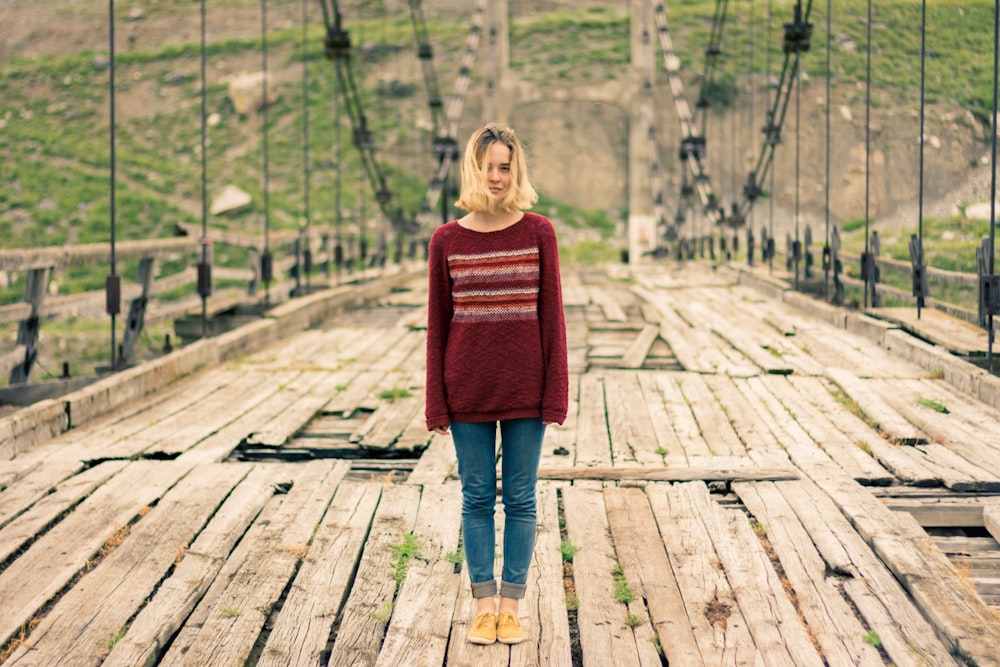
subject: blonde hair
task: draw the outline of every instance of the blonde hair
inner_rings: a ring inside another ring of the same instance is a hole
[[[491,213],[510,212],[530,208],[539,198],[528,177],[524,150],[512,128],[490,123],[473,133],[466,146],[461,166],[461,194],[455,206],[471,212],[487,212]],[[511,188],[499,199],[490,193],[487,181],[490,145],[498,141],[510,149],[510,164]]]

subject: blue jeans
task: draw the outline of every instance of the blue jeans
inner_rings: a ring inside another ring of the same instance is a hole
[[[502,492],[505,516],[502,578],[499,592],[502,597],[523,598],[536,535],[536,490],[537,474],[545,426],[540,418],[500,420]],[[463,540],[473,597],[488,597],[498,594],[494,574],[495,542],[494,513],[497,493],[496,476],[496,422],[451,423],[463,494],[462,513]]]

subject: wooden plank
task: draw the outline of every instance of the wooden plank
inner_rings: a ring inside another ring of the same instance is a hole
[[[680,442],[683,446],[683,452],[687,459],[710,457],[712,453],[702,434],[695,416],[685,398],[678,383],[685,374],[659,373],[656,376],[659,388],[662,394],[664,406],[674,430]]]
[[[984,508],[983,521],[985,527],[995,541],[1000,542],[1000,507],[992,506]]]
[[[161,421],[143,437],[134,438],[131,443],[125,442],[108,449],[106,456],[128,456],[140,452],[156,452],[164,454],[176,454],[183,453],[212,435],[231,426],[260,404],[269,400],[279,389],[281,385],[295,378],[299,372],[272,373],[250,372],[208,396],[192,409],[176,413]],[[238,438],[229,445],[234,446],[252,431],[252,427],[240,433]]]
[[[30,644],[23,644],[8,660],[8,664],[45,666],[60,664],[99,665],[104,657],[100,648],[117,641],[119,633],[124,631],[130,618],[136,613],[183,554],[188,545],[229,493],[249,471],[249,465],[216,465],[196,469],[170,489],[156,506],[133,526],[121,544],[60,599],[31,633]]]
[[[688,405],[695,417],[701,434],[708,445],[711,454],[725,456],[745,456],[747,451],[718,401],[709,388],[702,376],[694,374],[683,374],[678,377],[678,383]]]
[[[1000,426],[998,422],[990,422],[986,413],[975,411],[976,418],[966,420],[958,413],[965,412],[963,404],[972,400],[953,393],[946,398],[942,389],[945,381],[917,380],[903,380],[891,381],[877,381],[881,391],[893,387],[886,395],[887,401],[911,422],[919,425],[934,442],[943,444],[950,453],[940,452],[941,447],[927,446],[921,448],[932,459],[944,466],[953,467],[966,477],[971,478],[980,490],[1000,490],[1000,450],[993,447],[993,435]],[[937,404],[945,413],[929,406],[928,401]]]
[[[603,376],[588,374],[581,377],[576,454],[576,466],[607,466],[611,464],[611,447],[610,436],[607,429],[604,386]]]
[[[781,565],[783,574],[793,590],[797,607],[817,642],[827,664],[882,666],[884,662],[876,649],[863,640],[866,631],[857,619],[854,611],[841,596],[832,579],[827,576],[826,565],[817,551],[809,534],[798,520],[785,498],[774,483],[734,483],[733,489],[758,523],[769,545],[774,548]]]
[[[307,548],[314,529],[325,511],[336,488],[349,470],[347,462],[314,461],[297,466],[292,487],[280,500],[280,506],[265,524],[256,526],[245,535],[238,549],[227,559],[225,575],[220,575],[186,624],[185,631],[171,644],[161,664],[231,665],[244,663],[249,656],[271,610],[287,586]]]
[[[652,346],[659,336],[659,330],[658,326],[652,325],[645,325],[633,342],[629,346],[622,358],[621,365],[624,368],[630,368],[637,369],[642,367],[646,357]]]
[[[48,487],[49,493],[44,495],[36,502],[32,502],[39,490],[33,484],[26,496],[16,497],[14,493],[0,493],[0,518],[5,514],[14,517],[0,532],[0,562],[5,562],[62,516],[87,497],[96,489],[127,466],[127,461],[108,461]],[[31,500],[22,506],[19,501],[26,498]]]
[[[641,389],[637,383],[637,373],[613,372],[604,372],[604,379],[607,428],[608,428],[613,462],[615,466],[662,466],[662,458],[656,451],[658,446],[655,437],[653,425],[645,404]]]
[[[687,622],[684,604],[646,495],[639,489],[609,488],[604,490],[604,498],[615,551],[627,581],[636,587],[638,595],[647,605],[651,622],[669,664],[692,666],[704,665],[691,625]]]
[[[368,397],[372,390],[382,379],[385,375],[385,371],[377,370],[364,370],[351,379],[345,390],[331,396],[330,401],[324,406],[323,411],[329,414],[339,414],[346,418],[351,417]]]
[[[963,495],[956,497],[945,496],[934,498],[904,498],[888,497],[883,500],[886,506],[893,511],[909,513],[922,527],[984,527],[984,513],[987,507],[997,506],[998,499],[994,496],[969,496]]]
[[[591,285],[587,288],[590,294],[590,301],[600,307],[605,319],[610,322],[625,322],[628,318],[618,299],[612,297],[610,293],[599,287]]]
[[[650,373],[640,373],[637,377],[643,396],[642,402],[646,407],[650,417],[652,428],[652,432],[656,439],[657,446],[656,450],[661,456],[663,465],[672,466],[683,466],[686,460],[683,446],[671,423],[670,416],[664,404],[664,398],[656,378]]]
[[[872,389],[870,385],[857,376],[842,369],[830,367],[825,374],[850,396],[885,435],[894,443],[908,445],[922,444],[928,442],[927,436],[892,408],[882,396]]]
[[[557,486],[550,482],[541,482],[538,486],[537,508],[538,516],[538,528],[532,564],[529,573],[529,592],[524,604],[519,609],[522,615],[529,614],[534,625],[534,641],[512,646],[510,667],[569,667],[572,663],[570,636],[563,580],[563,564],[560,547],[561,542],[557,490]]]
[[[656,320],[659,324],[659,335],[667,344],[680,365],[688,371],[707,372],[712,369],[701,368],[695,341],[689,339],[690,331],[690,326],[679,317],[669,305],[660,301],[660,294],[636,286],[632,291],[654,306],[657,314]]]
[[[946,639],[950,648],[986,665],[997,658],[996,637],[1000,636],[1000,620],[994,618],[976,594],[960,582],[953,567],[942,553],[933,546],[933,542],[908,514],[890,511],[881,501],[866,493],[858,493],[855,482],[845,479],[829,479],[824,484],[824,488],[857,530],[906,588],[923,613],[931,622],[938,636]]]
[[[661,665],[659,657],[652,643],[629,627],[625,620],[630,610],[613,596],[614,584],[613,573],[618,565],[601,492],[570,487],[563,490],[563,504],[569,541],[580,549],[573,558],[573,575],[574,587],[580,603],[577,618],[583,654],[596,664],[635,665]]]
[[[454,564],[448,556],[457,552],[461,517],[461,491],[459,482],[451,482],[443,485],[429,486],[422,491],[414,532],[418,539],[419,556],[411,559],[397,596],[390,623],[375,665],[405,665],[437,667],[443,664],[461,579],[454,571]]]
[[[572,462],[576,460],[576,442],[578,429],[580,377],[578,373],[571,372],[569,376],[569,400],[566,421],[561,425],[551,425],[547,427],[540,460],[540,465],[560,465],[566,462]]]
[[[874,458],[898,478],[911,485],[922,487],[941,486],[943,471],[928,460],[918,448],[897,446],[886,442],[880,434],[834,398],[827,389],[824,381],[808,378],[798,378],[792,377],[787,380],[803,395],[824,414],[828,416],[830,422],[860,448],[871,451]]]
[[[657,484],[646,487],[646,493],[658,525],[670,527],[660,532],[687,612],[687,620],[694,634],[701,655],[706,665],[735,666],[764,664],[762,656],[755,646],[743,614],[734,597],[730,582],[722,569],[719,557],[688,495],[667,484]]]
[[[382,491],[382,485],[345,481],[339,485],[329,508],[318,528],[289,592],[257,663],[259,667],[289,666],[318,664],[326,650],[331,628],[347,597],[355,570]]]
[[[789,464],[788,457],[779,441],[740,391],[736,388],[734,379],[723,375],[704,376],[703,380],[711,392],[723,407],[727,416],[750,458],[760,465],[780,466]]]
[[[335,666],[355,667],[359,665],[374,665],[392,610],[396,586],[393,577],[393,546],[401,544],[405,534],[413,531],[420,499],[420,491],[416,486],[390,485],[385,488],[346,604],[342,612],[328,665]]]
[[[659,468],[645,467],[640,468],[628,467],[551,467],[547,466],[539,468],[539,479],[560,480],[601,480],[614,481],[633,480],[656,481],[756,481],[797,479],[800,474],[793,468],[773,468],[751,467],[747,468],[715,467],[663,467]]]
[[[176,462],[140,462],[132,464],[93,493],[68,516],[36,541],[0,574],[0,599],[5,601],[0,607],[0,644],[5,643],[78,573],[85,569],[89,561],[105,543],[190,470],[190,466]]]
[[[425,485],[443,484],[457,472],[457,461],[453,442],[450,435],[444,436],[433,434],[428,445],[407,480],[408,484]]]
[[[350,381],[354,374],[349,371],[328,372],[324,371],[304,371],[293,384],[284,388],[286,394],[277,394],[274,400],[294,399],[273,418],[250,433],[245,440],[248,445],[279,447],[285,444],[306,424],[316,415],[329,400],[329,396],[336,392],[338,387]]]
[[[843,575],[842,584],[849,599],[857,607],[866,626],[876,632],[893,663],[899,666],[953,665],[958,663],[938,638],[933,629],[898,581],[866,543],[828,495],[807,478],[797,482],[777,485],[831,571]]]
[[[817,446],[823,449],[847,474],[860,483],[883,486],[891,484],[893,477],[873,457],[852,441],[822,412],[817,410],[791,383],[775,381],[768,383],[768,387],[779,399],[789,412]]]
[[[273,466],[256,466],[228,497],[206,526],[186,551],[171,574],[159,587],[154,596],[131,622],[125,635],[115,644],[103,665],[110,667],[133,667],[139,665],[149,667],[156,664],[167,646],[195,608],[223,567],[234,546],[244,535],[246,529],[259,513],[265,521],[273,511],[273,505],[261,512],[267,502],[274,496],[277,482],[286,479],[287,470],[280,470]]]
[[[686,495],[706,527],[727,577],[732,584],[734,599],[742,611],[755,644],[767,665],[823,665],[823,661],[812,642],[791,601],[786,595],[776,572],[744,515],[738,511],[724,510],[712,501],[704,484],[699,482],[679,484],[679,491]]]

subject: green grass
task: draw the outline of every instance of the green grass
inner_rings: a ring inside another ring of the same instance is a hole
[[[563,540],[560,545],[560,550],[563,562],[571,562],[580,549],[567,540]]]
[[[916,401],[919,405],[923,406],[942,414],[948,414],[950,412],[946,406],[940,402],[936,400],[922,397],[918,397]]]

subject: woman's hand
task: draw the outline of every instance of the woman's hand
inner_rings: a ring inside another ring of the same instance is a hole
[[[449,426],[441,426],[439,427],[435,427],[433,430],[434,433],[445,436],[449,434]]]

